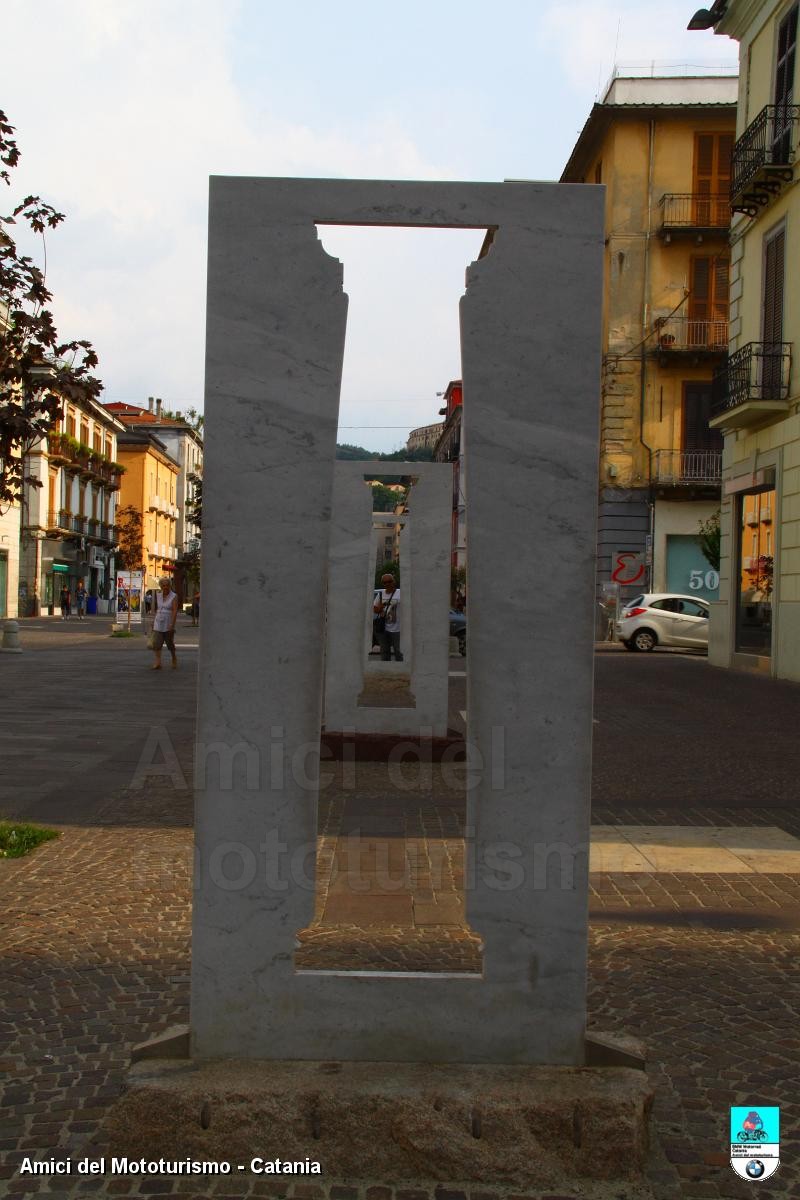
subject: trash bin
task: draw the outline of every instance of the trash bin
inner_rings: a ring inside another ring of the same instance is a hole
[[[89,596],[87,599],[87,615],[96,615],[97,611],[97,597],[93,596]]]

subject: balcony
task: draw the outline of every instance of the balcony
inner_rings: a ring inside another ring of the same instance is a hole
[[[722,450],[681,450],[672,449],[655,451],[655,483],[663,487],[698,487],[719,489],[721,485],[722,457]]]
[[[65,463],[71,461],[73,452],[70,444],[70,440],[66,434],[62,433],[51,433],[47,435],[48,453],[50,461],[54,464]]]
[[[718,237],[726,235],[730,225],[730,197],[726,194],[714,194],[690,193],[686,194],[664,194],[660,201],[659,236],[667,243],[674,238],[689,237],[701,243],[706,237]]]
[[[713,374],[712,416],[709,423],[712,428],[739,429],[778,418],[788,411],[789,380],[791,367],[791,343],[764,343],[750,342],[729,357],[726,365]]]
[[[71,515],[67,510],[60,509],[49,511],[47,519],[47,533],[57,535],[67,533],[71,530]]]
[[[655,321],[656,331],[652,348],[657,353],[670,356],[705,358],[727,353],[728,347],[728,319],[698,319],[682,315],[678,315]]]
[[[87,517],[80,515],[74,515],[71,519],[71,532],[80,535],[86,535],[87,531]]]
[[[800,120],[800,105],[783,104],[766,106],[735,143],[732,154],[732,170],[730,196],[731,210],[755,217],[786,184],[791,183],[793,176],[793,165],[797,139],[797,127]]]
[[[117,539],[117,531],[115,525],[104,522],[100,524],[98,535],[99,540],[111,544],[115,543]]]
[[[87,527],[87,533],[90,538],[95,539],[99,538],[100,526],[100,521],[96,518],[88,518]]]

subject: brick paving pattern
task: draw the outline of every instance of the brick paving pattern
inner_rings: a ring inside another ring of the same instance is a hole
[[[0,926],[0,1073],[0,1194],[272,1196],[316,1200],[526,1200],[518,1192],[476,1185],[363,1183],[258,1179],[104,1178],[73,1180],[20,1177],[15,1171],[22,1158],[77,1157],[121,1089],[132,1045],[188,1019],[192,794],[161,783],[137,792],[121,791],[92,821],[62,824],[63,836],[25,859],[0,861],[4,905]],[[800,877],[791,875],[592,874],[588,1008],[591,1028],[638,1037],[646,1043],[655,1091],[654,1127],[658,1144],[649,1178],[656,1200],[738,1200],[754,1193],[732,1174],[726,1155],[727,1111],[731,1104],[781,1105],[783,1167],[763,1190],[788,1197],[800,1195],[800,1145],[798,969],[800,943]],[[771,825],[800,837],[794,762],[796,688],[714,672],[701,660],[607,655],[599,686],[594,821],[611,825]],[[320,804],[319,882],[315,923],[303,933],[298,965],[468,970],[478,961],[478,943],[454,919],[460,913],[463,860],[460,800],[441,787],[389,795],[378,764],[359,776],[360,805],[333,785]],[[373,871],[386,844],[385,873],[392,880],[405,868],[414,887],[393,908],[395,921],[379,926],[341,918],[352,891],[341,880],[352,869],[342,844],[358,828],[365,840],[357,870]],[[734,718],[768,725],[770,756],[739,771],[741,732]],[[712,680],[720,695],[717,719],[704,718],[698,681]],[[648,736],[634,736],[646,696],[653,705]],[[625,694],[612,699],[614,673],[624,670]],[[680,716],[673,731],[661,729],[666,706]],[[189,750],[175,742],[183,772],[189,779]]]

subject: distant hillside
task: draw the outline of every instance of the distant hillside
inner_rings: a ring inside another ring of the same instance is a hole
[[[401,449],[390,453],[371,451],[363,447],[349,444],[336,444],[336,458],[340,460],[349,460],[353,461],[368,460],[393,461],[433,461],[433,453],[431,448],[426,447],[411,451]]]

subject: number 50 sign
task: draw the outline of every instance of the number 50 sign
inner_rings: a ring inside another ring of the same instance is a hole
[[[689,585],[690,590],[700,590],[704,588],[709,591],[716,591],[719,586],[719,574],[716,570],[710,569],[704,573],[701,569],[690,570]]]

